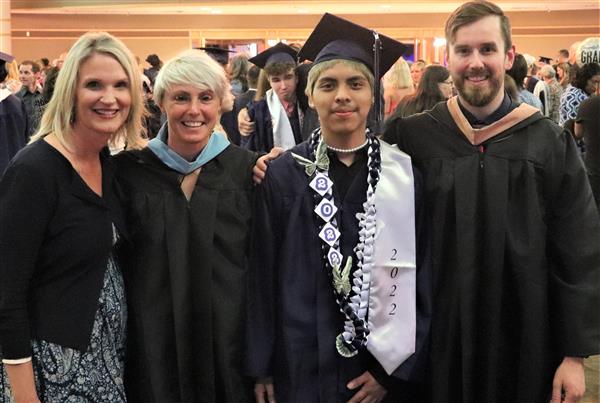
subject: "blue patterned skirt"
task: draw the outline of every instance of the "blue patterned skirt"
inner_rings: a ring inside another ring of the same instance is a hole
[[[92,331],[90,345],[86,353],[41,340],[32,340],[32,362],[38,396],[42,402],[54,403],[61,402],[126,402],[123,381],[127,314],[122,273],[112,255],[108,261],[102,289]],[[2,364],[0,388],[0,403],[12,403],[8,379]]]

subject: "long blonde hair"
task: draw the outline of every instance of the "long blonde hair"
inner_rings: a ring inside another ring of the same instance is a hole
[[[129,148],[141,147],[144,143],[142,136],[143,130],[142,119],[145,114],[141,81],[134,58],[128,48],[117,38],[105,32],[88,32],[80,37],[69,51],[67,56],[56,80],[54,93],[45,110],[38,131],[30,138],[30,144],[50,134],[54,134],[60,142],[64,144],[72,134],[73,124],[76,119],[76,93],[80,66],[90,57],[94,54],[103,54],[113,57],[124,69],[129,79],[131,96],[131,107],[125,123],[108,141],[114,144],[124,140]]]

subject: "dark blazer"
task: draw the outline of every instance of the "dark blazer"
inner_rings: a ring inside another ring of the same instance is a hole
[[[124,234],[123,219],[118,202],[112,191],[112,169],[107,148],[101,154],[103,177],[103,198],[96,195],[84,182],[64,156],[42,139],[26,147],[17,154],[7,169],[0,183],[0,318],[0,341],[4,358],[13,359],[31,356],[30,339],[41,339],[81,351],[87,350],[107,263],[112,248],[113,233],[111,223],[115,224],[120,234]]]

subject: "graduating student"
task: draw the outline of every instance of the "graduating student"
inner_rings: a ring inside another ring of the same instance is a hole
[[[509,20],[495,4],[483,1],[464,3],[451,15],[446,24],[448,64],[458,95],[428,112],[392,122],[383,138],[408,153],[423,173],[426,207],[436,226],[432,234],[432,255],[434,279],[430,387],[434,402],[548,402],[552,391],[552,402],[576,402],[585,390],[582,357],[600,352],[600,291],[600,223],[586,174],[571,134],[526,104],[517,104],[504,91],[504,73],[512,64],[516,53],[511,41]]]
[[[418,178],[413,171],[409,157],[379,140],[366,128],[367,116],[376,96],[374,90],[380,77],[403,53],[405,46],[389,38],[327,13],[306,42],[300,56],[314,61],[306,89],[310,104],[318,113],[321,126],[311,134],[310,139],[273,161],[259,190],[256,204],[248,303],[248,371],[256,378],[255,393],[257,402],[274,399],[279,402],[396,402],[405,397],[415,402],[413,381],[422,375],[429,309],[428,272],[421,244],[422,237],[416,194]]]
[[[296,64],[297,52],[291,47],[281,42],[276,45],[262,52],[249,60],[266,72],[271,89],[266,92],[264,99],[252,102],[248,106],[249,119],[254,122],[254,131],[247,137],[242,132],[241,145],[251,150],[268,152],[274,147],[281,147],[288,150],[302,141],[301,124],[303,117],[303,113],[298,104],[296,94],[296,89],[298,82],[298,78],[296,74]]]

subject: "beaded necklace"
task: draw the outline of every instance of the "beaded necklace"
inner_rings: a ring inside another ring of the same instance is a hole
[[[334,295],[341,312],[345,315],[344,329],[336,338],[336,348],[339,354],[345,357],[351,357],[357,354],[359,349],[365,347],[369,333],[368,322],[369,295],[373,262],[373,252],[376,229],[376,211],[374,201],[374,195],[381,169],[380,147],[378,139],[367,129],[365,145],[368,149],[367,199],[363,204],[363,212],[356,215],[359,222],[359,241],[353,250],[357,258],[356,269],[352,274],[352,285],[350,281],[350,273],[353,267],[352,256],[348,256],[344,265],[344,257],[341,253],[339,245],[340,235],[335,215],[337,211],[333,194],[333,183],[329,177],[329,159],[327,155],[327,146],[321,136],[321,131],[319,127],[312,133],[309,144],[314,161],[292,153],[293,158],[305,168],[305,172],[311,179],[309,187],[314,191],[315,211],[318,222],[319,237],[321,241],[321,254],[324,266],[332,283]]]

